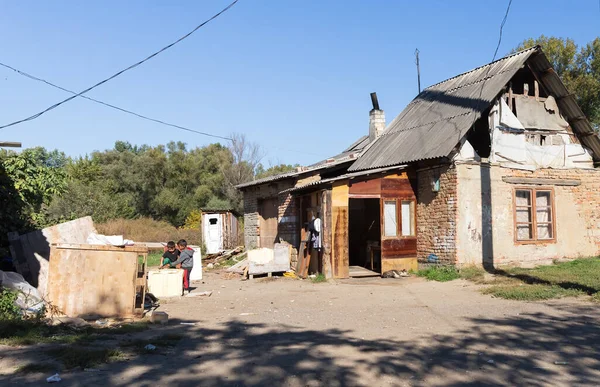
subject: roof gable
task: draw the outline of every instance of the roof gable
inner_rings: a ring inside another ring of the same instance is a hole
[[[388,126],[382,136],[377,139],[348,170],[353,171],[382,167],[422,160],[448,156],[455,146],[466,134],[473,124],[490,105],[507,83],[538,48],[531,48],[454,77],[429,87],[421,92]]]
[[[595,135],[589,122],[552,67],[540,48],[536,46],[459,75],[429,87],[419,94],[388,126],[382,136],[369,146],[348,171],[356,171],[402,164],[428,159],[447,157],[462,139],[485,110],[489,107],[520,68],[528,64],[541,86],[556,98],[560,110],[582,142],[591,149],[598,160],[600,153],[600,139]]]

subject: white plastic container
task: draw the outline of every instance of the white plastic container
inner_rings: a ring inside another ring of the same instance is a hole
[[[193,263],[194,265],[192,270],[190,274],[190,281],[195,281],[202,280],[203,275],[202,266],[201,250],[200,247],[196,246],[192,246],[190,247],[194,250]]]
[[[148,292],[159,298],[162,297],[173,297],[182,295],[183,287],[183,270],[177,269],[163,269],[161,270],[152,270],[148,272]]]

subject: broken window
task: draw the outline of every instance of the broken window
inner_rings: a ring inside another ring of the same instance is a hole
[[[402,214],[401,222],[402,220],[401,227],[401,236],[415,236],[415,217],[414,213],[415,203],[413,200],[402,200],[401,205],[401,216]]]
[[[555,240],[555,231],[553,209],[553,191],[548,189],[516,189],[514,194],[515,210],[515,228],[516,240],[520,242],[529,242]]]
[[[397,236],[397,217],[396,200],[392,201],[384,201],[384,236],[388,237],[392,237]]]

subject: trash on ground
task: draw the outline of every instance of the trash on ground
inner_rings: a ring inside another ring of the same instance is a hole
[[[568,365],[569,363],[565,361],[555,361],[554,364],[557,365]]]
[[[492,364],[496,363],[495,362],[495,361],[490,359],[490,360],[487,361],[487,363]]]
[[[180,325],[196,325],[196,323],[193,323],[184,322],[180,323]]]
[[[256,315],[256,313],[240,313],[240,316],[243,316]]]
[[[100,370],[101,369],[91,368],[85,368],[84,371],[87,372],[99,372]]]
[[[196,297],[205,296],[209,297],[211,296],[213,292],[211,291],[205,291],[203,292],[199,292],[189,293],[185,296],[190,297]]]
[[[152,345],[153,344],[149,344],[144,347],[145,350],[152,351],[156,349],[156,346]]]
[[[60,382],[62,380],[57,372],[56,374],[55,374],[51,376],[46,379],[47,383],[53,383]]]
[[[5,272],[0,270],[0,286],[17,292],[18,294],[15,304],[25,313],[38,313],[44,308],[45,304],[37,289],[30,285],[21,274],[10,272]]]
[[[156,324],[162,324],[164,325],[168,323],[169,316],[166,312],[158,311],[153,311],[149,313],[149,319],[151,323]]]

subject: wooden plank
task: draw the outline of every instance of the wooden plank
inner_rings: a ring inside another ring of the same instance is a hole
[[[381,179],[377,178],[363,181],[351,182],[348,193],[352,195],[373,195],[378,196],[381,192]]]
[[[512,184],[537,185],[567,186],[577,186],[581,185],[581,180],[558,179],[536,178],[530,178],[524,177],[520,178],[516,177],[504,176],[503,175],[502,180],[507,183]]]
[[[349,202],[348,196],[349,192],[348,182],[344,180],[336,182],[332,184],[332,212],[332,253],[331,257],[333,278],[348,278],[349,272],[348,226]]]
[[[359,266],[350,266],[349,269],[349,277],[355,278],[366,277],[373,277],[380,276],[380,273],[375,272]]]
[[[148,247],[144,245],[139,245],[120,247],[109,245],[97,245],[81,244],[77,244],[57,243],[50,246],[62,249],[88,250],[95,251],[102,251],[125,252],[148,253]]]
[[[93,316],[120,317],[132,317],[136,312],[136,287],[145,287],[145,255],[141,267],[138,269],[138,259],[139,253],[136,251],[93,249],[88,248],[76,249],[70,244],[66,249],[56,246],[52,247],[50,256],[48,282],[48,296],[51,303],[68,316],[72,317]],[[142,290],[142,309],[144,295]]]
[[[331,190],[323,191],[322,206],[322,220],[323,224],[322,241],[323,248],[322,259],[322,266],[321,270],[327,279],[333,278],[332,263],[331,264],[332,236],[332,221],[331,208],[332,210],[331,201]]]
[[[411,184],[408,179],[382,179],[381,196],[383,198],[411,198],[411,199],[416,197]]]
[[[392,239],[388,238],[382,240],[382,260],[386,258],[390,258],[412,256],[416,255],[417,245],[417,240],[414,236],[409,238],[396,238]]]
[[[334,226],[333,235],[333,253],[332,257],[333,273],[333,278],[348,278],[349,272],[348,226],[348,207],[334,207],[332,213],[332,221]]]
[[[260,247],[274,248],[272,247],[276,241],[278,233],[278,198],[269,198],[261,201],[259,208],[259,223]]]
[[[418,268],[418,261],[416,257],[411,257],[407,258],[402,258],[388,259],[382,260],[382,274],[388,271],[392,270],[396,270],[400,271],[404,270],[409,271],[411,270],[416,271]]]

